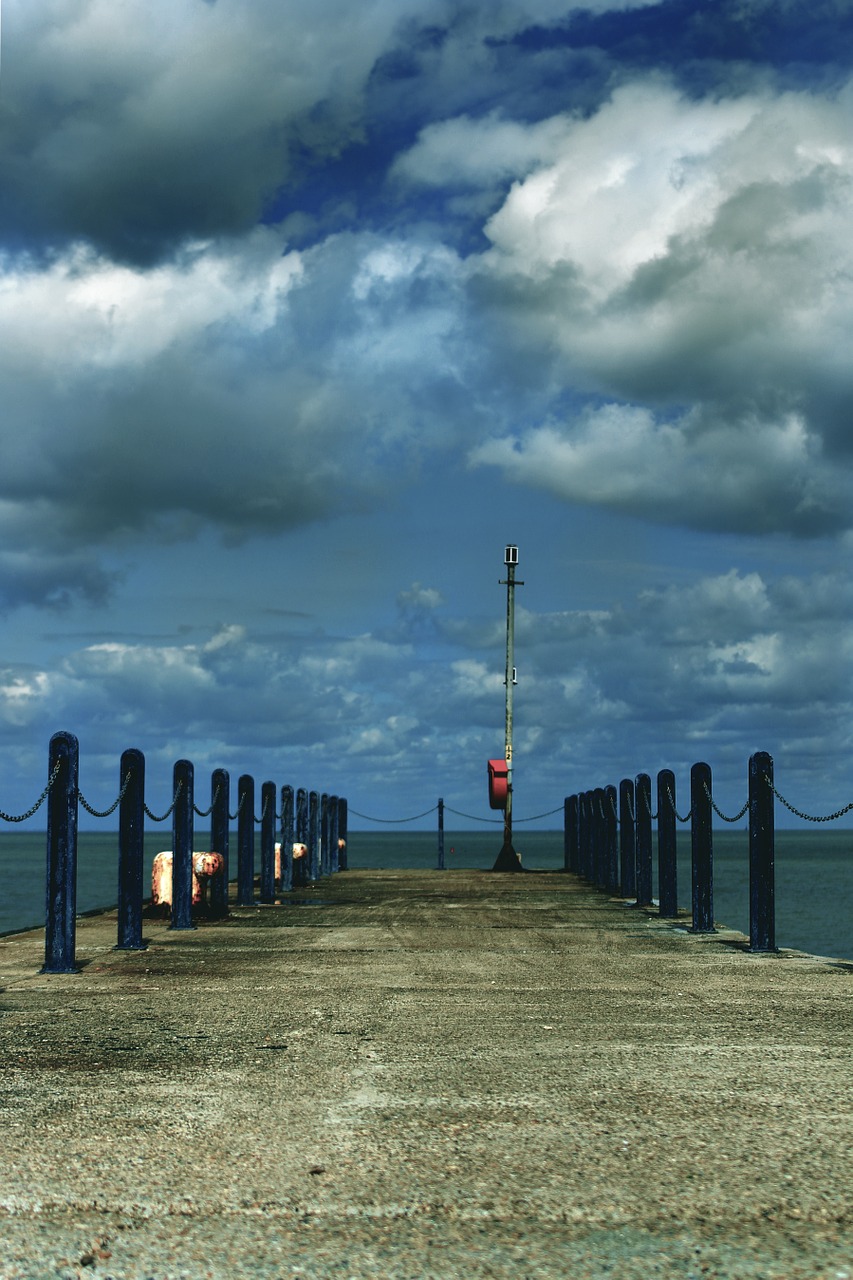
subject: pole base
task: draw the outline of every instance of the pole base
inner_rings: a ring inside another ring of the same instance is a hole
[[[516,852],[510,842],[505,841],[496,860],[492,870],[496,872],[519,872],[523,870],[521,863],[520,855]]]

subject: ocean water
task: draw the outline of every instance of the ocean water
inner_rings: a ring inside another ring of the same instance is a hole
[[[853,830],[832,828],[813,831],[776,831],[776,945],[853,961]],[[0,826],[0,933],[44,924],[45,835]],[[714,831],[714,914],[717,921],[748,934],[749,927],[748,848],[746,831]],[[437,864],[436,832],[403,831],[349,832],[349,866],[380,869],[435,868]],[[79,912],[115,905],[117,897],[117,836],[115,832],[79,833],[77,907]],[[490,869],[500,848],[502,832],[495,831],[445,831],[445,867]],[[563,865],[563,831],[518,831],[514,842],[526,868],[560,870]],[[679,904],[689,908],[691,900],[689,831],[679,832]],[[149,866],[156,852],[169,847],[170,833],[154,831],[145,835],[146,859]],[[201,831],[195,842],[198,849],[206,846]],[[235,856],[236,838],[232,838],[232,861]],[[256,871],[261,863],[256,849]]]

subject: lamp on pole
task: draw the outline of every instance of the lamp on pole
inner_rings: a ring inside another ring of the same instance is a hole
[[[514,664],[514,593],[516,585],[525,585],[515,580],[515,572],[518,561],[518,546],[509,543],[505,549],[504,561],[508,576],[500,583],[507,586],[506,670],[505,681],[506,694],[505,705],[505,757],[507,774],[504,810],[504,835],[503,844],[493,868],[494,871],[516,871],[521,869],[520,858],[512,846],[512,807],[513,747],[512,743],[513,723],[513,692],[516,682],[516,670]]]

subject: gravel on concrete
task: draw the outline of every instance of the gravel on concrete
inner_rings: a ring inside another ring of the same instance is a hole
[[[0,938],[0,1279],[5,1280],[217,1280],[289,1278],[621,1277],[853,1280],[852,963],[791,952],[752,954],[738,933],[691,934],[686,917],[668,921],[559,873],[348,871],[273,906],[233,907],[229,919],[175,932],[162,920],[146,921],[146,951],[117,952],[115,912],[78,920],[78,974],[43,975],[43,934],[37,931]]]

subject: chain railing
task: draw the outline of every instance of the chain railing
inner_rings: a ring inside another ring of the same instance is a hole
[[[641,774],[620,783],[618,811],[615,787],[584,792],[565,798],[565,869],[590,880],[595,886],[622,895],[644,907],[652,906],[652,852],[651,821],[657,819],[659,914],[669,916],[678,914],[675,821],[691,825],[691,895],[694,932],[714,931],[712,832],[713,816],[732,826],[747,817],[748,852],[750,871],[750,950],[757,951],[775,950],[775,910],[774,869],[775,822],[773,808],[776,800],[801,821],[824,824],[836,821],[853,811],[853,802],[825,815],[811,814],[791,803],[774,783],[772,757],[759,751],[749,758],[748,799],[735,814],[727,814],[715,800],[710,767],[703,763],[691,766],[691,806],[683,816],[677,808],[674,775],[666,769],[658,774],[658,813],[651,812],[649,775]],[[609,792],[609,805],[601,800]]]
[[[228,915],[229,820],[238,819],[238,906],[254,900],[254,822],[262,822],[260,901],[271,901],[294,886],[294,851],[297,841],[306,841],[309,853],[303,884],[347,868],[347,801],[340,797],[299,790],[300,806],[296,815],[293,787],[281,787],[281,811],[275,801],[276,784],[265,782],[262,818],[254,819],[254,781],[248,774],[240,778],[240,796],[235,815],[230,813],[228,773],[215,769],[211,779],[211,805],[204,809],[193,803],[194,771],[191,761],[181,760],[174,765],[172,802],[164,813],[153,812],[145,800],[145,760],[140,750],[128,749],[121,758],[119,795],[108,808],[98,809],[83,793],[78,784],[79,746],[73,733],[57,733],[50,740],[47,785],[31,808],[17,815],[0,809],[0,821],[19,824],[30,819],[47,800],[47,876],[44,973],[75,972],[78,816],[80,808],[96,819],[106,819],[119,810],[118,853],[118,950],[142,950],[144,819],[159,824],[172,817],[172,851],[165,901],[173,929],[192,929],[194,905],[213,918]],[[216,853],[195,853],[193,817],[211,818],[210,835]],[[301,821],[310,808],[311,820],[305,830]],[[203,893],[201,877],[212,877]]]
[[[61,761],[57,761],[46,786],[37,800],[25,813],[18,815],[11,815],[0,809],[0,820],[13,824],[23,823],[36,814],[49,795],[53,785],[59,774],[61,767]]]
[[[178,783],[173,796],[171,804],[163,815],[155,815],[146,803],[143,804],[144,814],[152,821],[157,824],[163,822],[168,818],[173,815],[177,803],[183,788],[183,783]]]

